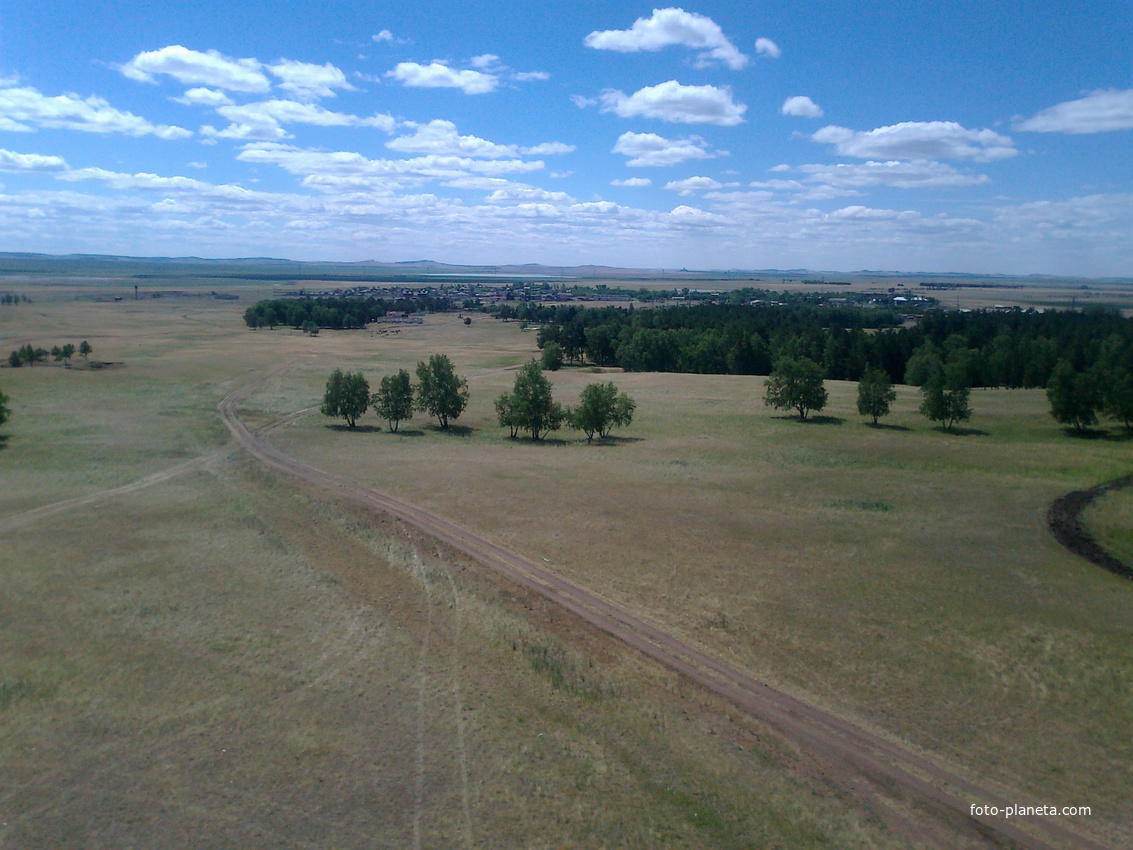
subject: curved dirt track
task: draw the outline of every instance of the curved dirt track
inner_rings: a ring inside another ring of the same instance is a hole
[[[969,841],[995,847],[1017,847],[1050,850],[1058,846],[1104,850],[1104,846],[1073,831],[1053,818],[1009,819],[998,817],[974,817],[969,814],[972,804],[1003,807],[1012,804],[1035,804],[1019,795],[1008,799],[1004,794],[981,785],[919,753],[781,691],[709,655],[547,569],[448,520],[353,481],[323,471],[286,456],[244,425],[235,407],[269,377],[281,373],[285,365],[225,398],[217,409],[238,443],[264,465],[396,518],[503,575],[725,699],[797,743],[822,763],[825,776],[853,795],[874,802],[885,799],[900,801],[922,811],[917,819],[896,816],[888,819],[892,827],[920,846],[952,847],[958,832]],[[872,808],[882,817],[889,806],[883,803]]]
[[[1048,527],[1057,541],[1072,552],[1098,566],[1126,579],[1133,579],[1133,569],[1102,547],[1082,525],[1080,519],[1080,513],[1099,496],[1133,485],[1133,476],[1126,476],[1088,489],[1070,492],[1052,502],[1047,515]]]

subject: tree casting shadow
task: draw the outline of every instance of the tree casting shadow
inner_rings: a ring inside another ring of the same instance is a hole
[[[803,424],[830,425],[841,425],[847,421],[840,417],[825,415],[809,415],[806,419],[800,420]]]
[[[880,423],[863,423],[869,428],[877,430],[885,430],[903,432],[907,432],[912,430],[906,426],[891,424],[887,424],[878,422]]]

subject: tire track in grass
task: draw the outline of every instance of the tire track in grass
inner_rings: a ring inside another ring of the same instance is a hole
[[[1133,579],[1133,569],[1104,548],[1096,540],[1081,524],[1080,514],[1098,497],[1133,485],[1133,475],[1116,479],[1089,489],[1070,492],[1051,503],[1047,516],[1048,527],[1057,541],[1071,552],[1123,578]]]
[[[427,674],[428,646],[432,631],[433,623],[432,603],[427,574],[418,553],[413,550],[414,572],[420,574],[424,587],[426,614],[426,622],[419,653],[418,680],[415,800],[413,826],[413,845],[416,850],[422,850],[421,828],[424,806],[425,774],[425,697]]]
[[[330,474],[287,456],[247,428],[237,414],[236,405],[265,380],[279,373],[278,368],[261,380],[231,394],[217,409],[238,443],[264,465],[402,521],[537,594],[719,696],[799,744],[827,766],[826,777],[879,814],[893,797],[916,804],[925,815],[986,846],[1053,850],[1056,846],[1106,850],[1104,846],[1052,818],[1020,818],[1015,820],[970,814],[973,804],[1003,808],[1015,804],[1036,805],[1017,791],[1002,791],[969,778],[961,770],[778,689],[715,658],[589,590],[564,579],[548,569],[442,517],[341,476]],[[904,828],[900,831],[921,846],[945,846],[934,828]]]
[[[464,843],[467,848],[471,848],[473,844],[468,777],[468,765],[463,713],[463,706],[460,687],[460,636],[461,624],[460,601],[455,581],[451,574],[446,573],[452,591],[454,619],[454,631],[452,655],[452,687],[456,720],[458,753],[460,772]]]

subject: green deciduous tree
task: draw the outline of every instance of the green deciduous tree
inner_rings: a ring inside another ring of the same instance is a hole
[[[80,344],[78,349],[81,356],[86,360],[93,351],[93,348],[89,342],[84,339]]]
[[[858,384],[857,409],[861,415],[871,417],[873,425],[877,425],[878,419],[889,414],[892,402],[896,400],[896,392],[893,388],[887,373],[882,370],[869,368],[865,371]]]
[[[1108,378],[1103,390],[1104,411],[1106,415],[1120,422],[1127,428],[1133,428],[1133,370],[1122,368]]]
[[[467,405],[469,396],[466,380],[458,376],[450,359],[444,354],[435,354],[430,356],[428,363],[418,362],[416,369],[418,381],[416,389],[417,401],[417,409],[437,418],[441,429],[447,429],[451,420],[458,418]]]
[[[829,398],[823,382],[824,376],[822,367],[814,361],[805,357],[797,358],[782,358],[776,364],[765,384],[766,389],[764,403],[777,409],[793,409],[799,412],[800,421],[805,420],[810,411],[821,411]]]
[[[505,392],[496,398],[494,405],[497,416],[497,420],[500,427],[508,427],[510,431],[509,438],[515,438],[520,428],[520,423],[514,412],[514,399],[513,394],[509,392]]]
[[[516,377],[513,390],[508,401],[497,399],[497,416],[501,424],[511,428],[513,437],[520,430],[527,431],[533,440],[542,439],[548,433],[561,427],[564,417],[563,407],[553,400],[552,386],[543,373],[543,367],[537,360],[531,360],[520,369]]]
[[[605,438],[614,427],[625,427],[631,423],[636,409],[636,403],[626,392],[619,393],[614,382],[608,382],[587,385],[582,392],[579,405],[568,411],[568,421],[573,428],[583,431],[590,443],[594,437]]]
[[[1,390],[0,392],[0,425],[4,424],[10,417],[10,410],[7,406],[9,399]]]
[[[391,432],[397,432],[400,421],[412,418],[414,406],[413,390],[409,371],[402,369],[395,374],[384,376],[381,381],[379,389],[372,397],[371,401],[377,414],[387,421]]]
[[[370,397],[369,386],[362,372],[352,373],[348,372],[344,373],[341,369],[335,369],[328,380],[323,402],[320,409],[324,415],[346,419],[349,427],[354,428],[357,420],[368,410]]]
[[[1048,383],[1046,392],[1051,408],[1051,415],[1057,422],[1071,426],[1080,433],[1097,423],[1097,411],[1102,405],[1102,396],[1095,375],[1085,372],[1077,372],[1068,360],[1062,360],[1055,366]]]
[[[61,348],[62,359],[69,364],[71,359],[74,355],[76,348],[73,343],[66,343]]]
[[[9,366],[13,368],[18,368],[22,366],[24,361],[20,350],[12,350],[9,355],[8,360]]]
[[[543,346],[542,353],[542,367],[548,371],[558,371],[562,367],[564,360],[564,355],[562,347],[558,342],[550,341]]]
[[[930,420],[940,422],[945,430],[951,431],[956,423],[969,420],[972,412],[969,405],[970,391],[965,379],[965,372],[962,364],[951,364],[941,367],[938,362],[921,389],[923,398],[919,411]]]

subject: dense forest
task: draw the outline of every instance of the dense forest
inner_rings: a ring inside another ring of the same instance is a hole
[[[454,309],[455,305],[450,297],[437,294],[411,297],[387,298],[349,296],[286,298],[263,300],[248,308],[244,314],[245,323],[251,328],[285,326],[300,329],[312,327],[331,329],[359,329],[391,312],[440,312]]]
[[[569,361],[643,371],[768,375],[780,358],[808,358],[822,365],[828,379],[858,381],[869,367],[883,370],[894,383],[922,384],[929,362],[958,365],[968,387],[1045,387],[1059,362],[1066,361],[1075,372],[1099,371],[1106,374],[1133,372],[1133,321],[1108,308],[1079,311],[946,311],[931,308],[914,317],[886,305],[863,306],[779,295],[780,301],[737,302],[732,292],[727,303],[700,303],[643,309],[521,302],[496,308],[496,315],[541,325],[537,344],[558,343]],[[437,312],[457,309],[462,305],[443,293],[393,299],[355,296],[290,298],[261,301],[246,310],[244,318],[249,327],[358,329],[390,312]],[[771,294],[752,290],[742,296]]]
[[[969,387],[1045,387],[1058,362],[1066,359],[1077,373],[1103,367],[1108,372],[1133,368],[1133,322],[1113,310],[1089,310],[1084,312],[978,311],[969,312],[930,310],[910,324],[892,310],[793,303],[774,306],[704,305],[636,310],[616,308],[587,309],[574,306],[547,306],[531,311],[542,324],[538,343],[558,342],[569,360],[621,367],[627,370],[767,375],[780,358],[810,358],[823,366],[828,379],[858,381],[869,367],[882,369],[894,383],[923,383],[923,364],[933,360],[962,365]]]

